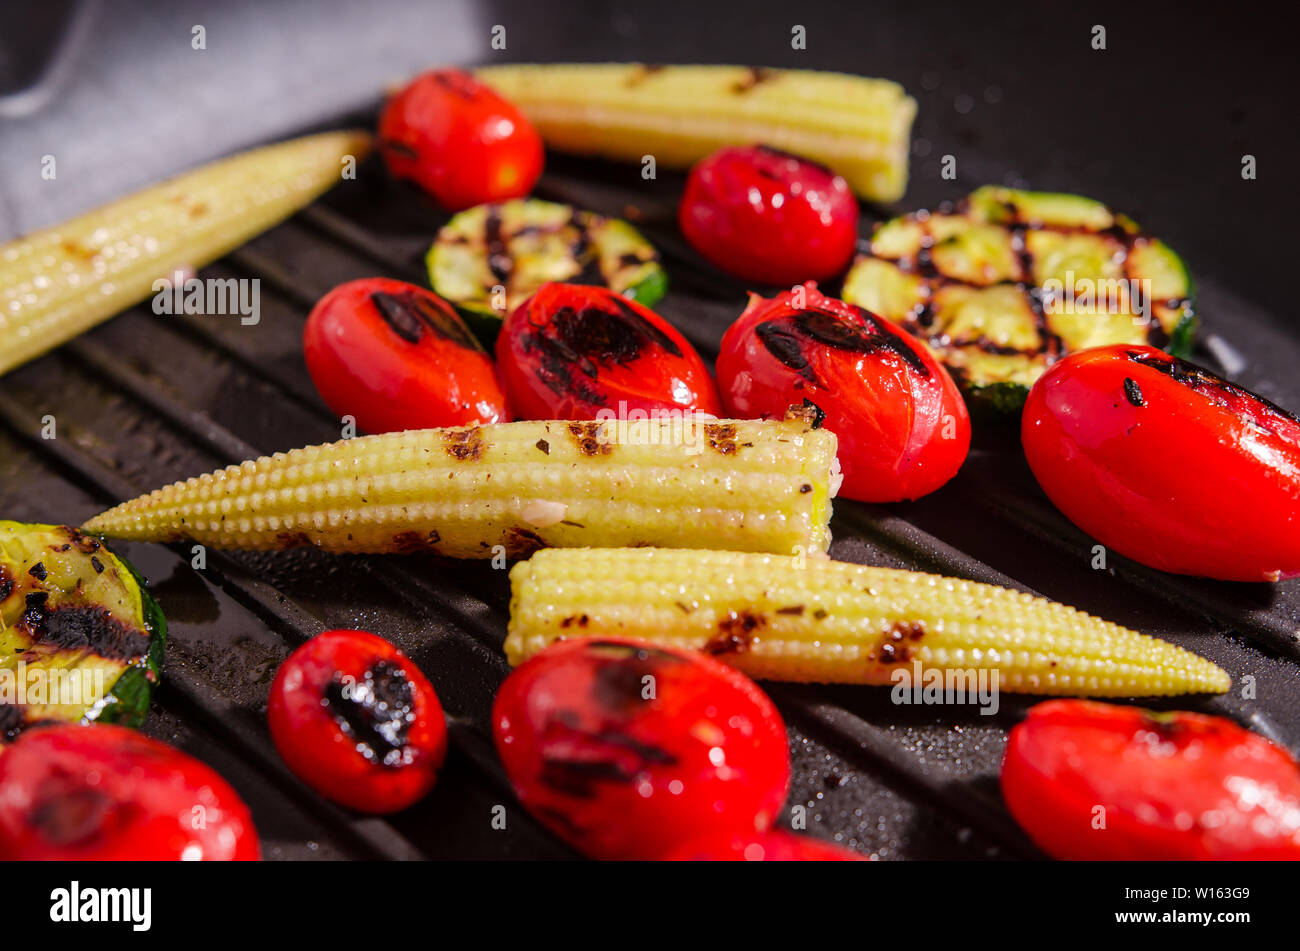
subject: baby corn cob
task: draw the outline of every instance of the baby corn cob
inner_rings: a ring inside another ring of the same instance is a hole
[[[556,639],[572,636],[628,636],[663,646],[702,650],[758,678],[789,681],[888,684],[896,670],[995,671],[999,690],[1044,694],[1102,696],[1148,696],[1229,690],[1229,675],[1209,661],[1173,645],[1028,594],[959,579],[817,559],[717,551],[621,550],[542,551],[511,570],[512,598],[506,652],[511,664],[519,664]]]
[[[546,546],[729,546],[740,550],[824,552],[829,542],[830,497],[834,494],[836,438],[832,433],[793,416],[785,421],[750,421],[524,422],[382,434],[281,453],[175,484],[119,506],[86,522],[83,531],[132,540],[173,541],[188,538],[216,548],[271,550],[310,545],[337,552],[435,552],[460,558],[489,558],[501,552],[516,558]]]
[[[0,375],[45,352],[151,295],[155,282],[181,268],[198,269],[300,209],[340,179],[345,155],[360,159],[369,148],[369,137],[363,132],[345,131],[310,136],[254,150],[204,166],[111,203],[75,219],[0,246]]]
[[[906,185],[911,126],[917,105],[897,83],[830,72],[724,66],[651,66],[640,64],[591,64],[587,65],[507,65],[478,69],[476,75],[522,109],[550,146],[559,150],[639,162],[648,154],[666,168],[685,168],[722,146],[760,142],[825,164],[841,174],[863,198],[891,202],[903,196]]]

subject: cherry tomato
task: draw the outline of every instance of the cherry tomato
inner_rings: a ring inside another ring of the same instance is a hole
[[[403,653],[380,637],[363,631],[331,630],[318,635],[291,654],[277,670],[267,707],[271,736],[282,758],[296,775],[327,798],[359,811],[380,814],[402,810],[425,796],[434,785],[446,752],[447,734],[444,714],[431,683]]]
[[[699,162],[691,171],[679,210],[679,225],[687,240],[710,262],[740,278],[770,285],[785,285],[829,278],[845,270],[852,256],[857,236],[858,204],[845,180],[821,165],[763,145],[724,148]]]
[[[369,433],[508,421],[505,399],[489,357],[448,303],[430,291],[400,281],[374,277],[341,284],[320,299],[307,319],[303,340],[306,365],[320,395],[335,413],[354,417],[359,428]]]
[[[0,752],[0,860],[109,861],[136,860],[258,860],[260,844],[249,811],[236,792],[210,767],[167,745],[119,725],[66,725],[32,727]]]
[[[825,426],[837,434],[844,480],[840,495],[873,503],[914,499],[939,488],[956,474],[966,457],[971,437],[967,408],[953,380],[921,341],[861,308],[821,294],[812,282],[769,300],[751,294],[749,306],[724,335],[717,367],[719,385],[728,414],[740,417],[781,417],[789,406],[809,400],[826,413]]]
[[[652,412],[669,410],[717,415],[721,411],[716,389],[704,362],[677,329],[649,309],[602,287],[557,283],[544,284],[508,316],[496,343],[497,359],[512,411],[518,418],[591,420],[606,412],[624,420],[630,411]]]
[[[680,843],[708,836],[743,836],[765,831],[784,802],[789,787],[789,756],[784,724],[770,700],[744,675],[704,656],[690,652],[660,649],[624,639],[581,638],[555,644],[515,670],[501,686],[493,710],[495,742],[516,792],[524,806],[552,830],[592,859],[655,859]]]
[[[380,149],[393,176],[415,181],[449,211],[458,211],[479,204],[525,197],[541,174],[544,160],[542,140],[532,125],[515,106],[468,74],[455,70],[434,70],[418,76],[388,101],[381,115],[378,128]]]
[[[1002,774],[1002,789],[1011,813],[1043,850],[1057,858],[1071,860],[1300,860],[1300,769],[1284,750],[1223,718],[1185,712],[1159,713],[1131,707],[1075,700],[1040,703],[1010,732]]]
[[[1156,569],[1225,580],[1262,581],[1300,575],[1300,420],[1262,398],[1197,367],[1150,347],[1119,345],[1073,353],[1051,367],[1031,389],[1022,418],[1022,442],[1031,469],[1048,497],[1069,519],[1108,548]]]
[[[850,850],[807,836],[800,836],[785,832],[770,831],[762,834],[720,840],[715,838],[687,844],[674,850],[665,858],[669,861],[867,861],[866,857]]]

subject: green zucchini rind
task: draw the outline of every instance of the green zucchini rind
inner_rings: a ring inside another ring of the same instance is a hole
[[[456,214],[439,232],[425,259],[433,291],[456,306],[476,335],[490,347],[506,315],[544,283],[558,281],[605,286],[650,308],[667,292],[667,277],[654,247],[629,223],[556,203],[532,199],[522,199],[477,206]],[[494,298],[493,287],[504,287],[506,299]]]
[[[1076,350],[1113,343],[1152,344],[1181,357],[1189,353],[1196,328],[1192,281],[1180,257],[1160,240],[1143,232],[1132,220],[1091,199],[1073,195],[985,186],[970,194],[957,208],[918,212],[882,223],[845,278],[842,298],[900,324],[925,341],[950,370],[975,410],[995,417],[1019,411],[1030,386],[1058,358]]]
[[[0,521],[0,677],[0,744],[32,724],[43,722],[109,722],[134,727],[142,723],[158,680],[166,636],[165,618],[134,568],[95,539],[71,527]],[[55,670],[87,675],[74,679],[49,676]],[[17,691],[20,672],[25,685],[22,695]]]

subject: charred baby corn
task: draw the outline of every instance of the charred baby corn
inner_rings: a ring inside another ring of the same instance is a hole
[[[1208,660],[1173,645],[1028,594],[954,578],[817,559],[718,551],[622,550],[542,551],[511,570],[512,596],[506,654],[517,665],[558,638],[574,636],[628,636],[663,646],[703,650],[757,678],[788,681],[891,684],[898,670],[995,671],[999,688],[1010,692],[1097,696],[1148,696],[1227,691],[1229,675]]]
[[[650,155],[664,167],[685,168],[722,146],[759,142],[829,165],[866,199],[895,201],[905,193],[911,127],[917,104],[894,82],[829,72],[728,66],[654,66],[642,64],[550,64],[493,66],[476,70],[477,76],[520,107],[553,149],[637,162]]]
[[[786,553],[824,553],[829,543],[830,500],[836,487],[836,437],[815,422],[793,417],[785,421],[667,420],[566,422],[523,422],[381,434],[281,453],[180,482],[123,504],[86,522],[85,532],[133,540],[174,541],[188,538],[216,548],[272,550],[312,545],[335,552],[432,552],[463,558],[519,557],[549,546],[717,546]]]
[[[202,267],[298,210],[341,179],[345,158],[359,159],[369,150],[369,135],[346,131],[319,134],[260,148],[214,162],[111,203],[65,223],[26,236],[0,246],[0,375],[59,345],[150,295],[157,280],[169,277],[178,269]]]

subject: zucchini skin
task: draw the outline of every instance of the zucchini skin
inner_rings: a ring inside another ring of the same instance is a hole
[[[125,566],[139,588],[145,625],[150,635],[150,648],[142,666],[131,667],[120,676],[112,689],[88,719],[101,723],[111,723],[137,729],[146,718],[155,688],[161,681],[162,664],[167,637],[166,619],[160,605],[147,590],[145,579],[127,559],[114,555]]]

